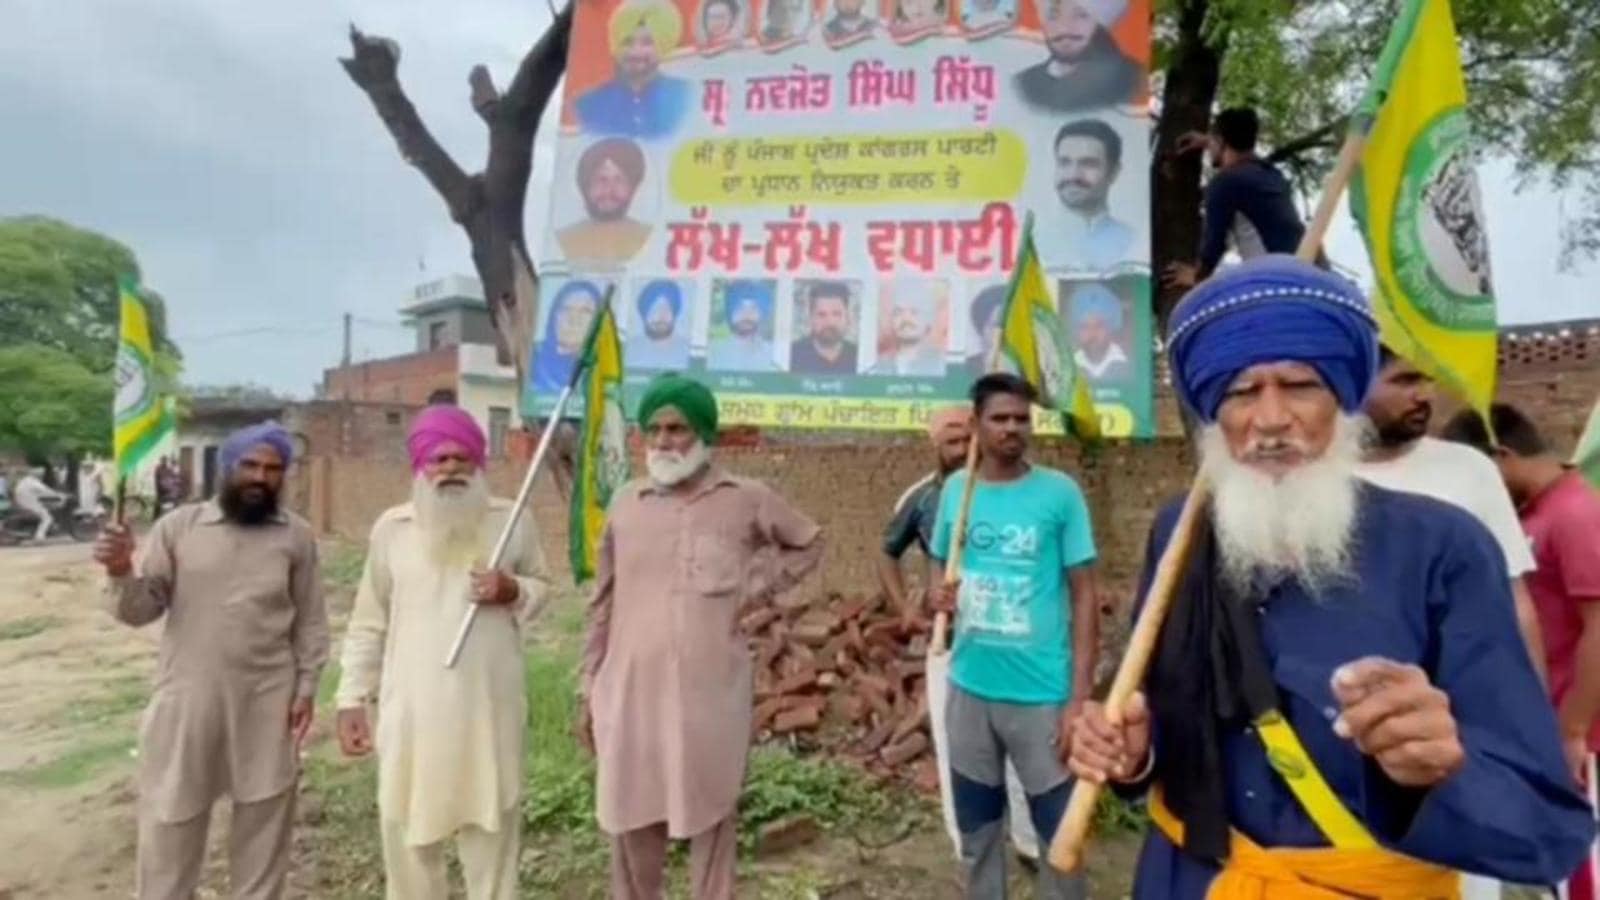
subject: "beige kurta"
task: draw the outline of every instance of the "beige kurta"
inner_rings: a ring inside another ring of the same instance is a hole
[[[308,523],[286,512],[263,526],[241,526],[228,521],[215,501],[182,507],[161,518],[143,542],[133,576],[113,579],[108,592],[113,616],[136,627],[166,616],[153,695],[141,723],[139,779],[141,802],[157,822],[181,822],[195,817],[225,793],[239,803],[251,803],[275,796],[294,785],[298,761],[287,723],[292,699],[315,696],[319,673],[328,655],[328,632],[315,540]]]
[[[512,505],[507,500],[494,499],[480,529],[478,557],[446,564],[436,561],[409,503],[387,510],[373,527],[365,567],[343,645],[337,704],[343,710],[377,700],[375,747],[378,759],[380,811],[385,821],[403,823],[405,843],[414,846],[433,845],[469,825],[491,832],[502,831],[505,814],[516,809],[520,796],[526,706],[521,627],[540,607],[544,591],[543,558],[532,522],[524,515],[501,567],[517,577],[521,596],[511,607],[482,607],[455,668],[445,669],[444,660],[471,600],[470,569],[488,559]]]
[[[752,660],[747,638],[738,628],[738,612],[748,600],[767,600],[795,586],[819,561],[823,546],[818,526],[762,483],[712,471],[690,497],[635,483],[623,489],[610,510],[599,559],[596,591],[589,608],[582,688],[593,715],[598,755],[597,818],[602,829],[613,835],[664,822],[672,838],[689,838],[712,827],[735,812],[748,750],[752,710]]]

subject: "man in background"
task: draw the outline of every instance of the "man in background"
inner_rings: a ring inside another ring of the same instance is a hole
[[[566,259],[575,262],[623,263],[634,257],[648,240],[652,227],[629,216],[630,207],[645,176],[646,160],[638,144],[626,138],[614,137],[601,140],[588,147],[579,158],[576,174],[576,187],[583,200],[587,218],[560,229],[555,236]]]
[[[61,501],[65,497],[44,482],[40,470],[35,469],[26,471],[14,489],[15,502],[18,507],[34,515],[38,520],[32,540],[36,542],[43,541],[55,523],[46,501]]]
[[[481,568],[513,511],[511,502],[490,495],[485,474],[487,440],[474,418],[459,407],[438,404],[417,415],[406,441],[413,474],[410,501],[385,511],[374,525],[341,656],[337,727],[341,751],[353,758],[377,752],[379,813],[387,894],[393,898],[431,900],[448,896],[445,843],[454,839],[469,900],[513,900],[517,892],[526,701],[522,630],[540,608],[544,596],[543,561],[532,519],[520,516],[501,569]],[[453,670],[441,669],[463,616],[474,602],[481,608]],[[385,740],[378,747],[368,710],[374,703]]]
[[[1219,112],[1209,135],[1194,133],[1179,140],[1179,154],[1205,149],[1214,172],[1204,191],[1203,228],[1198,264],[1176,262],[1169,265],[1162,280],[1171,289],[1186,289],[1213,275],[1231,243],[1240,257],[1246,261],[1265,254],[1293,254],[1305,233],[1290,183],[1274,165],[1255,154],[1261,124],[1254,108],[1233,108]]]
[[[1444,428],[1442,437],[1474,447],[1494,461],[1517,508],[1538,568],[1526,577],[1545,648],[1549,691],[1557,710],[1566,760],[1576,779],[1586,786],[1591,803],[1596,802],[1595,752],[1600,751],[1600,498],[1580,474],[1555,455],[1532,421],[1510,405],[1494,404],[1490,410],[1494,440],[1478,415],[1469,409],[1457,415]],[[1589,900],[1595,896],[1594,851],[1569,884],[1568,900]]]
[[[1008,289],[1006,284],[986,286],[973,297],[969,311],[973,335],[977,340],[977,349],[966,358],[966,366],[968,373],[975,378],[988,373],[1001,333],[1001,318]]]
[[[656,279],[647,283],[640,291],[637,301],[639,331],[628,341],[626,361],[628,367],[649,370],[672,370],[685,368],[688,364],[690,347],[687,327],[683,327],[684,300],[682,288],[678,282],[670,279]]]
[[[1041,111],[1065,113],[1136,103],[1145,92],[1146,70],[1123,53],[1109,31],[1126,12],[1127,0],[1039,0],[1048,59],[1019,73],[1015,78],[1015,87],[1025,102]]]
[[[291,436],[275,422],[239,429],[224,441],[218,454],[223,482],[216,499],[179,508],[156,522],[135,562],[133,533],[124,525],[109,525],[95,546],[94,557],[109,575],[108,602],[115,619],[137,628],[165,618],[153,694],[145,712],[139,738],[137,896],[141,900],[190,900],[199,886],[213,804],[224,795],[233,801],[228,853],[232,896],[238,900],[277,900],[284,895],[289,865],[300,748],[312,722],[318,680],[328,652],[328,630],[315,537],[308,523],[279,507],[285,470],[292,460]]]
[[[1135,229],[1111,216],[1108,204],[1109,193],[1121,172],[1123,140],[1106,122],[1094,118],[1065,123],[1058,131],[1054,142],[1056,195],[1060,205],[1044,212],[1036,224],[1035,232],[1042,262],[1048,267],[1101,271],[1136,258]]]
[[[1433,412],[1435,382],[1388,348],[1381,345],[1379,373],[1363,409],[1373,428],[1372,439],[1357,473],[1366,481],[1390,489],[1429,496],[1467,511],[1491,532],[1503,553],[1511,583],[1518,625],[1536,671],[1543,673],[1545,656],[1536,615],[1523,578],[1536,567],[1511,499],[1494,466],[1483,456],[1463,446],[1427,436]]]
[[[848,338],[852,322],[850,286],[840,281],[814,281],[806,288],[806,304],[808,312],[808,334],[793,343],[791,348],[790,371],[800,374],[829,375],[853,375],[857,372],[858,346]]]
[[[953,795],[969,900],[998,900],[1006,895],[1003,819],[1006,805],[1005,766],[1015,766],[1041,843],[1051,840],[1065,810],[1071,783],[1063,762],[1069,751],[1073,722],[1091,692],[1098,645],[1098,609],[1093,568],[1097,555],[1086,501],[1076,482],[1067,474],[1027,461],[1035,393],[1028,381],[1000,372],[979,378],[971,390],[981,452],[966,530],[966,541],[955,583],[940,581],[931,608],[955,617],[949,693],[945,715]],[[945,481],[931,549],[940,574],[951,559],[967,472],[956,472]],[[1040,864],[1036,896],[1045,900],[1086,897],[1084,877]]]

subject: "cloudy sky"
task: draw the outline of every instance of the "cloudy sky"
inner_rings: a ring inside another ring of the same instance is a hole
[[[412,345],[396,314],[410,288],[422,280],[470,270],[465,241],[421,177],[403,164],[369,105],[335,61],[348,50],[345,29],[350,22],[402,44],[402,81],[436,135],[469,171],[482,165],[486,133],[467,102],[466,74],[473,64],[486,63],[502,85],[551,17],[542,0],[296,0],[273,4],[235,0],[3,0],[0,14],[0,215],[40,212],[106,233],[132,246],[144,266],[146,283],[165,294],[191,384],[256,383],[303,396],[340,354],[341,314],[355,315],[354,350],[358,360],[403,352]],[[1538,188],[1517,195],[1507,166],[1493,164],[1483,171],[1503,319],[1514,323],[1591,316],[1596,304],[1583,279],[1600,272],[1557,273],[1559,198]],[[542,145],[528,212],[530,237],[542,231],[541,182],[548,181],[552,154]],[[1364,251],[1346,221],[1329,241],[1336,259],[1353,267],[1364,266]]]

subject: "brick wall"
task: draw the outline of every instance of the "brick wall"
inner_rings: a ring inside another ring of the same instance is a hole
[[[458,364],[456,346],[448,346],[432,351],[414,353],[324,370],[323,395],[331,399],[402,404],[420,406],[426,403],[429,395],[436,390],[456,390]]]
[[[875,583],[874,566],[882,525],[903,489],[928,471],[931,454],[921,441],[904,437],[890,442],[827,445],[770,443],[761,447],[720,447],[719,458],[731,471],[766,481],[823,525],[829,543],[819,580],[819,590],[848,592],[870,589]],[[1086,459],[1075,445],[1057,441],[1040,442],[1034,458],[1073,474],[1083,486],[1091,508],[1106,575],[1114,599],[1126,599],[1140,563],[1149,522],[1162,502],[1178,495],[1191,477],[1194,458],[1181,438],[1165,437],[1149,442],[1108,444]],[[411,475],[403,459],[315,457],[299,468],[291,495],[324,531],[363,540],[379,512],[408,496]],[[1502,397],[1531,413],[1552,442],[1564,452],[1571,448],[1600,389],[1600,366],[1570,360],[1511,369],[1503,380]],[[537,485],[533,506],[551,564],[561,573],[566,573],[566,499],[548,474]],[[495,461],[489,473],[497,494],[512,496],[521,472],[520,463]],[[1438,424],[1450,410],[1441,407]]]

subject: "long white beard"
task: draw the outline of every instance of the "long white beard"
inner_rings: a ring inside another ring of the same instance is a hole
[[[489,494],[486,479],[479,470],[467,478],[465,487],[436,486],[420,473],[413,482],[412,498],[418,524],[423,534],[427,548],[434,561],[443,564],[472,564],[482,548],[482,530],[489,507]]]
[[[1278,478],[1233,459],[1219,426],[1207,426],[1201,433],[1201,463],[1213,487],[1213,516],[1225,581],[1240,595],[1248,595],[1259,577],[1269,580],[1292,576],[1314,595],[1352,575],[1352,536],[1357,513],[1359,484],[1357,470],[1367,426],[1362,416],[1341,415],[1333,439],[1323,455]]]
[[[648,450],[646,456],[646,468],[651,481],[659,487],[668,488],[676,486],[700,472],[710,461],[710,449],[703,441],[697,440],[693,446],[687,451],[680,453],[670,451]]]

